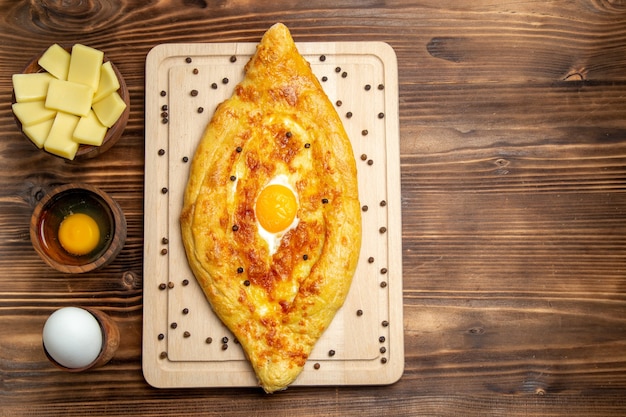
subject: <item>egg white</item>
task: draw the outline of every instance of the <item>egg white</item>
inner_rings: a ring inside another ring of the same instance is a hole
[[[299,221],[297,213],[291,224],[285,229],[279,232],[274,233],[268,231],[260,224],[258,220],[256,222],[259,236],[267,243],[270,256],[276,252],[284,235],[298,225]],[[289,181],[289,177],[283,174],[279,174],[271,179],[265,186],[266,187],[270,185],[277,184],[282,185],[290,189],[296,197],[296,201],[299,208],[299,199],[298,194],[295,189]],[[255,205],[256,207],[256,200]]]

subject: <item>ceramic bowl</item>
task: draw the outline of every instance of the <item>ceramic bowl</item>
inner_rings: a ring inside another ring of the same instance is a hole
[[[107,265],[118,255],[125,243],[127,227],[125,216],[118,204],[107,194],[96,187],[86,184],[66,184],[56,188],[42,198],[35,208],[31,218],[30,229],[30,234],[32,245],[41,258],[50,266],[62,272],[69,273],[82,273],[92,271]],[[100,238],[98,244],[90,253],[83,255],[74,255],[66,251],[59,242],[58,233],[61,222],[69,215],[75,213],[84,213],[95,220],[100,231]]]
[[[86,145],[80,145],[75,156],[74,160],[90,159],[103,153],[116,144],[121,137],[129,119],[130,107],[130,97],[128,89],[124,79],[117,67],[111,62],[112,67],[120,83],[120,87],[117,92],[126,104],[126,108],[121,115],[115,124],[109,128],[100,146]],[[37,63],[40,58],[47,49],[42,51],[37,55],[27,64],[22,73],[34,73],[46,71]],[[22,132],[22,124],[14,115],[14,119],[18,128],[26,140],[38,149],[36,145]],[[63,46],[66,51],[71,52],[72,46]],[[105,53],[103,61],[108,63],[109,59]],[[12,98],[12,103],[16,103],[14,92]],[[65,159],[56,155],[52,155],[63,159]],[[46,152],[42,148],[41,151]]]

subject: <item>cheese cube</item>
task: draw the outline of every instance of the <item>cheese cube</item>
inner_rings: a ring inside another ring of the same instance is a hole
[[[39,65],[48,72],[57,78],[63,80],[67,79],[70,61],[70,53],[57,44],[52,44],[41,56],[38,61]]]
[[[35,124],[28,126],[23,126],[23,132],[38,148],[42,148],[49,134],[52,125],[54,121],[54,118]]]
[[[12,79],[14,94],[17,102],[22,102],[44,100],[46,96],[50,80],[54,78],[52,75],[46,72],[40,73],[13,74]]]
[[[38,101],[15,103],[12,106],[13,112],[23,126],[29,126],[35,124],[54,118],[56,114],[56,111],[45,107],[43,100]]]
[[[73,140],[80,144],[84,144],[96,146],[100,146],[101,145],[108,130],[106,126],[102,125],[93,111],[90,111],[88,115],[89,116],[81,117],[73,133]]]
[[[65,81],[53,79],[50,82],[46,99],[45,104],[47,108],[65,112],[79,116],[85,116],[89,113],[93,96],[93,90],[86,85],[69,81]]]
[[[92,108],[98,118],[103,125],[110,128],[115,123],[126,108],[126,104],[116,91],[93,104]]]
[[[96,102],[112,93],[116,91],[120,88],[120,83],[110,61],[106,61],[102,66],[100,74],[100,79],[98,89],[94,95],[93,102]]]
[[[80,118],[74,115],[62,112],[58,112],[55,118],[47,138],[44,144],[44,149],[49,152],[67,159],[73,160],[78,149],[79,144],[71,139]]]
[[[100,79],[100,73],[103,61],[104,54],[102,51],[80,44],[75,44],[72,48],[72,50],[67,78],[68,81],[84,84],[92,88],[94,92],[97,90]]]

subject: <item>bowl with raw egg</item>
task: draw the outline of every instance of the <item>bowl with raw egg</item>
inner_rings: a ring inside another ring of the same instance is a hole
[[[119,205],[108,194],[96,187],[86,184],[65,184],[55,188],[41,199],[33,211],[30,226],[30,237],[34,249],[49,266],[66,273],[82,273],[92,271],[107,265],[118,255],[125,243],[127,227],[125,216]]]
[[[111,148],[120,138],[126,126],[129,116],[130,105],[129,92],[121,73],[102,51],[82,44],[75,44],[69,47],[54,44],[32,59],[21,72],[12,76],[13,91],[12,106],[15,121],[19,130],[35,147],[48,153],[68,160],[93,158]]]

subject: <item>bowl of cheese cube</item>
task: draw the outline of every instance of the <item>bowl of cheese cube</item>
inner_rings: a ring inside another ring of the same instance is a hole
[[[13,98],[12,109],[17,126],[33,145],[51,154],[68,160],[93,158],[111,148],[120,138],[128,121],[130,106],[129,93],[121,73],[102,51],[82,44],[75,44],[70,47],[53,44],[31,61],[21,73],[13,75]]]

